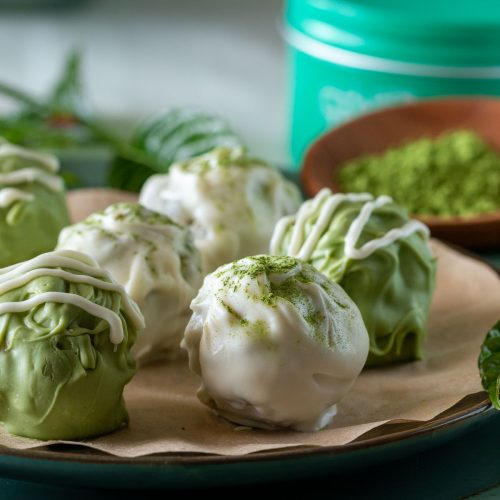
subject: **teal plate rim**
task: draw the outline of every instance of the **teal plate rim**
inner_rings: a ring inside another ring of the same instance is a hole
[[[28,458],[46,459],[56,461],[67,461],[99,464],[116,463],[133,465],[176,464],[193,464],[247,462],[264,459],[287,458],[331,454],[341,454],[351,451],[379,446],[430,434],[443,428],[447,428],[462,423],[464,420],[495,413],[486,392],[482,391],[467,396],[450,408],[428,421],[408,421],[384,424],[365,433],[347,444],[334,446],[302,446],[281,448],[256,452],[242,455],[223,455],[186,452],[182,453],[176,452],[154,454],[135,457],[121,457],[78,445],[49,445],[45,447],[31,448],[22,450],[0,446],[0,456],[7,455]]]
[[[132,490],[192,490],[210,487],[226,487],[248,485],[258,486],[264,483],[285,482],[325,477],[331,478],[354,471],[358,472],[370,466],[405,457],[439,446],[466,433],[491,420],[495,413],[484,392],[467,396],[451,408],[429,421],[386,424],[345,445],[329,447],[305,447],[287,448],[244,455],[230,456],[194,454],[161,454],[132,458],[118,457],[86,448],[62,445],[50,446],[43,449],[19,450],[0,448],[0,477],[67,487]],[[373,431],[380,432],[379,436],[372,436]]]

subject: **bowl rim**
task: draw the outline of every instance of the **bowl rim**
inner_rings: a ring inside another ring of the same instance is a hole
[[[340,133],[347,128],[355,127],[357,123],[367,120],[377,119],[378,116],[389,114],[393,112],[418,109],[436,106],[465,105],[472,106],[493,104],[500,107],[500,96],[481,95],[466,95],[442,96],[429,97],[410,102],[386,106],[359,115],[337,126],[332,127],[326,130],[309,145],[304,156],[300,169],[300,181],[308,198],[316,195],[319,190],[309,189],[312,180],[317,178],[313,165],[312,157],[317,149],[321,148],[323,144],[327,143],[332,135]],[[409,213],[409,216],[434,227],[451,225],[465,227],[475,227],[479,225],[488,225],[500,222],[500,208],[495,211],[468,216],[453,215],[449,216],[428,215]],[[332,175],[332,183],[322,187],[328,187],[334,192],[343,192],[334,181]]]

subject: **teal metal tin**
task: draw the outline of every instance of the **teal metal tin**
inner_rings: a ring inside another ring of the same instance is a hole
[[[457,95],[500,95],[500,0],[420,0],[416,3],[397,0],[288,0],[285,16],[284,34],[288,48],[290,119],[289,144],[293,164],[297,169],[309,144],[324,131],[359,115],[377,108],[429,97]]]

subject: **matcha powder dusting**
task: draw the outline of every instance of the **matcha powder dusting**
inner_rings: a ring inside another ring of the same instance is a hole
[[[346,192],[369,192],[375,195],[389,195],[413,214],[447,216],[471,216],[500,210],[500,155],[476,134],[465,129],[444,134],[435,139],[423,138],[389,150],[382,154],[359,157],[343,165],[339,171],[338,181],[342,190]]]

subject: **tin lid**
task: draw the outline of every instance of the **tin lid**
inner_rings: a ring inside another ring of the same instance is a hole
[[[331,60],[340,58],[340,63],[360,67],[380,64],[381,60],[397,63],[395,67],[389,66],[389,70],[398,73],[437,73],[451,69],[456,77],[483,77],[500,78],[500,0],[288,0],[286,12],[286,36],[290,43],[320,58]]]

